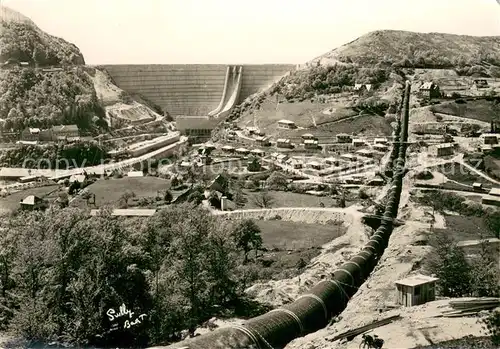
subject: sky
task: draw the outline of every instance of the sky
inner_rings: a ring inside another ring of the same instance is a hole
[[[473,35],[500,35],[500,1],[494,0],[245,0],[0,0],[0,3],[29,17],[43,30],[50,34],[61,37],[77,45],[82,52],[87,64],[224,64],[303,63],[331,50],[373,30],[390,29],[423,32],[438,32]]]

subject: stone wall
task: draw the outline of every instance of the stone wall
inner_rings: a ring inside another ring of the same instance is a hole
[[[140,94],[160,106],[172,116],[183,115],[206,115],[219,104],[223,91],[227,65],[196,65],[106,65],[102,66],[110,75],[118,86],[128,92]],[[268,87],[290,71],[295,69],[295,65],[280,65],[243,65],[243,72],[241,90],[238,103],[242,101],[250,95]]]

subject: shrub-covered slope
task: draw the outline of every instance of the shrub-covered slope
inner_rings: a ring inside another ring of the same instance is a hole
[[[347,44],[333,50],[313,60],[313,63],[319,62],[324,63],[338,61],[345,63],[355,63],[363,66],[367,66],[379,64],[406,67],[433,68],[458,68],[471,67],[478,65],[488,68],[491,64],[500,66],[500,36],[483,37],[437,33],[421,33],[391,30],[383,30],[371,32]]]
[[[7,131],[13,130],[18,131],[26,127],[40,127],[44,128],[61,124],[77,124],[81,130],[92,130],[93,128],[106,126],[104,119],[105,113],[97,98],[92,80],[85,72],[83,67],[67,67],[62,70],[48,73],[32,68],[16,68],[0,71],[0,118],[5,120],[2,128]]]
[[[31,20],[17,12],[5,7],[0,6],[0,64],[9,61],[27,62],[41,66],[86,64],[79,49],[74,45],[60,38],[48,34],[39,29]]]

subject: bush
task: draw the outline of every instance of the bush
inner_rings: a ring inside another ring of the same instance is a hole
[[[426,170],[418,172],[415,176],[415,178],[419,180],[429,180],[433,178],[433,176],[431,172],[427,170]]]
[[[484,326],[485,331],[491,336],[492,343],[496,345],[500,346],[500,309],[495,309],[486,317],[480,320],[480,321]]]

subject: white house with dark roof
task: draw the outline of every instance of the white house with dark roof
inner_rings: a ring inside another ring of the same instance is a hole
[[[284,129],[295,129],[296,127],[295,122],[294,122],[290,120],[283,119],[278,121],[278,127]]]

